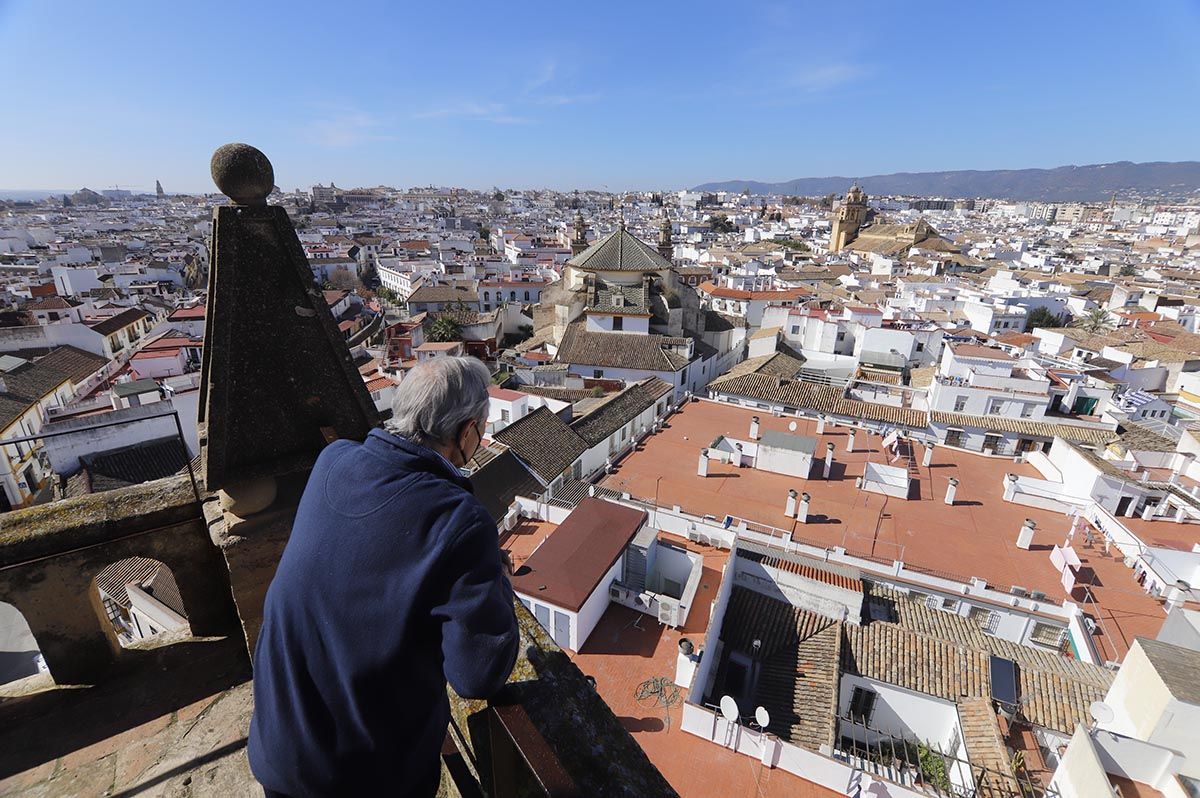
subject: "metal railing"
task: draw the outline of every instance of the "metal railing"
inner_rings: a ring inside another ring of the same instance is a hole
[[[64,478],[72,474],[55,474],[44,446],[35,445],[46,440],[52,440],[74,435],[84,435],[113,427],[126,426],[168,418],[173,419],[174,435],[145,439],[154,440],[169,437],[177,441],[180,447],[180,457],[182,464],[176,473],[180,473],[186,467],[197,502],[202,500],[198,481],[192,465],[192,460],[183,431],[183,426],[176,409],[170,411],[140,417],[98,422],[94,424],[66,429],[45,429],[35,434],[0,439],[0,446],[13,446],[21,455],[23,462],[36,458],[42,474],[36,489],[29,485],[31,498],[13,507],[39,503],[46,489],[46,482],[56,476]],[[55,501],[66,497],[59,485],[55,485],[55,491],[48,501]],[[26,453],[21,448],[21,444],[28,444],[31,450]],[[92,484],[87,492],[102,492]],[[20,474],[14,471],[13,477],[20,480]],[[103,453],[86,451],[85,455]]]
[[[931,795],[952,798],[1058,798],[1059,794],[1052,786],[1040,784],[1023,766],[1006,772],[975,764],[953,752],[945,752],[940,745],[879,730],[847,714],[838,718],[838,737],[833,756],[852,765],[855,769]]]
[[[491,704],[482,712],[485,750],[474,745],[465,730],[452,719],[448,728],[447,745],[443,746],[442,757],[446,770],[458,794],[467,798],[489,796],[496,798],[570,798],[583,795],[552,749],[531,719],[523,706],[515,704]]]

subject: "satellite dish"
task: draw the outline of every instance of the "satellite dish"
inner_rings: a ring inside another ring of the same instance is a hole
[[[735,723],[739,721],[740,717],[739,709],[735,700],[732,696],[726,695],[720,699],[720,707],[722,714],[726,720]]]
[[[797,428],[797,425],[796,421],[791,421],[788,426],[789,431],[795,432]]]
[[[1112,722],[1115,716],[1113,709],[1108,705],[1101,701],[1095,701],[1090,704],[1089,711],[1092,718],[1099,724],[1107,724]]]
[[[769,714],[766,708],[759,706],[755,712],[756,721],[761,728],[765,729],[769,726],[770,720]]]

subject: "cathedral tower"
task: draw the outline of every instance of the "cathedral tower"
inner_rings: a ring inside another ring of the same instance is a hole
[[[843,202],[839,207],[832,226],[830,240],[830,252],[838,252],[857,237],[858,232],[866,220],[867,206],[867,195],[856,185],[852,186]]]

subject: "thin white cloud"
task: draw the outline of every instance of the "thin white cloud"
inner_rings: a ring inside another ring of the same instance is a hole
[[[543,64],[542,68],[525,84],[524,91],[527,94],[535,92],[550,84],[555,79],[557,72],[557,62],[553,60],[549,60]]]
[[[826,91],[859,80],[869,73],[864,65],[849,63],[837,63],[800,69],[784,77],[783,83],[787,88],[814,93]]]
[[[593,102],[602,96],[600,92],[589,92],[591,93],[569,94],[549,94],[536,97],[532,101],[539,105],[558,107]]]
[[[374,115],[360,110],[341,110],[331,109],[321,118],[312,120],[307,126],[307,134],[310,141],[324,147],[337,149],[353,147],[367,142],[394,140],[395,136],[385,133],[383,121]]]
[[[533,120],[511,112],[506,104],[497,102],[461,101],[417,112],[412,115],[414,119],[470,119],[491,122],[497,124],[524,124]]]

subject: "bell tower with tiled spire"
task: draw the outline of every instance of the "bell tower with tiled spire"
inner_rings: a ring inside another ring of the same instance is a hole
[[[574,235],[571,242],[572,257],[580,254],[588,248],[587,231],[587,226],[582,214],[581,210],[577,210],[574,222]]]
[[[660,229],[657,247],[658,253],[664,258],[669,261],[673,260],[674,248],[672,234],[672,224],[669,216],[669,212],[664,208],[663,218]]]

